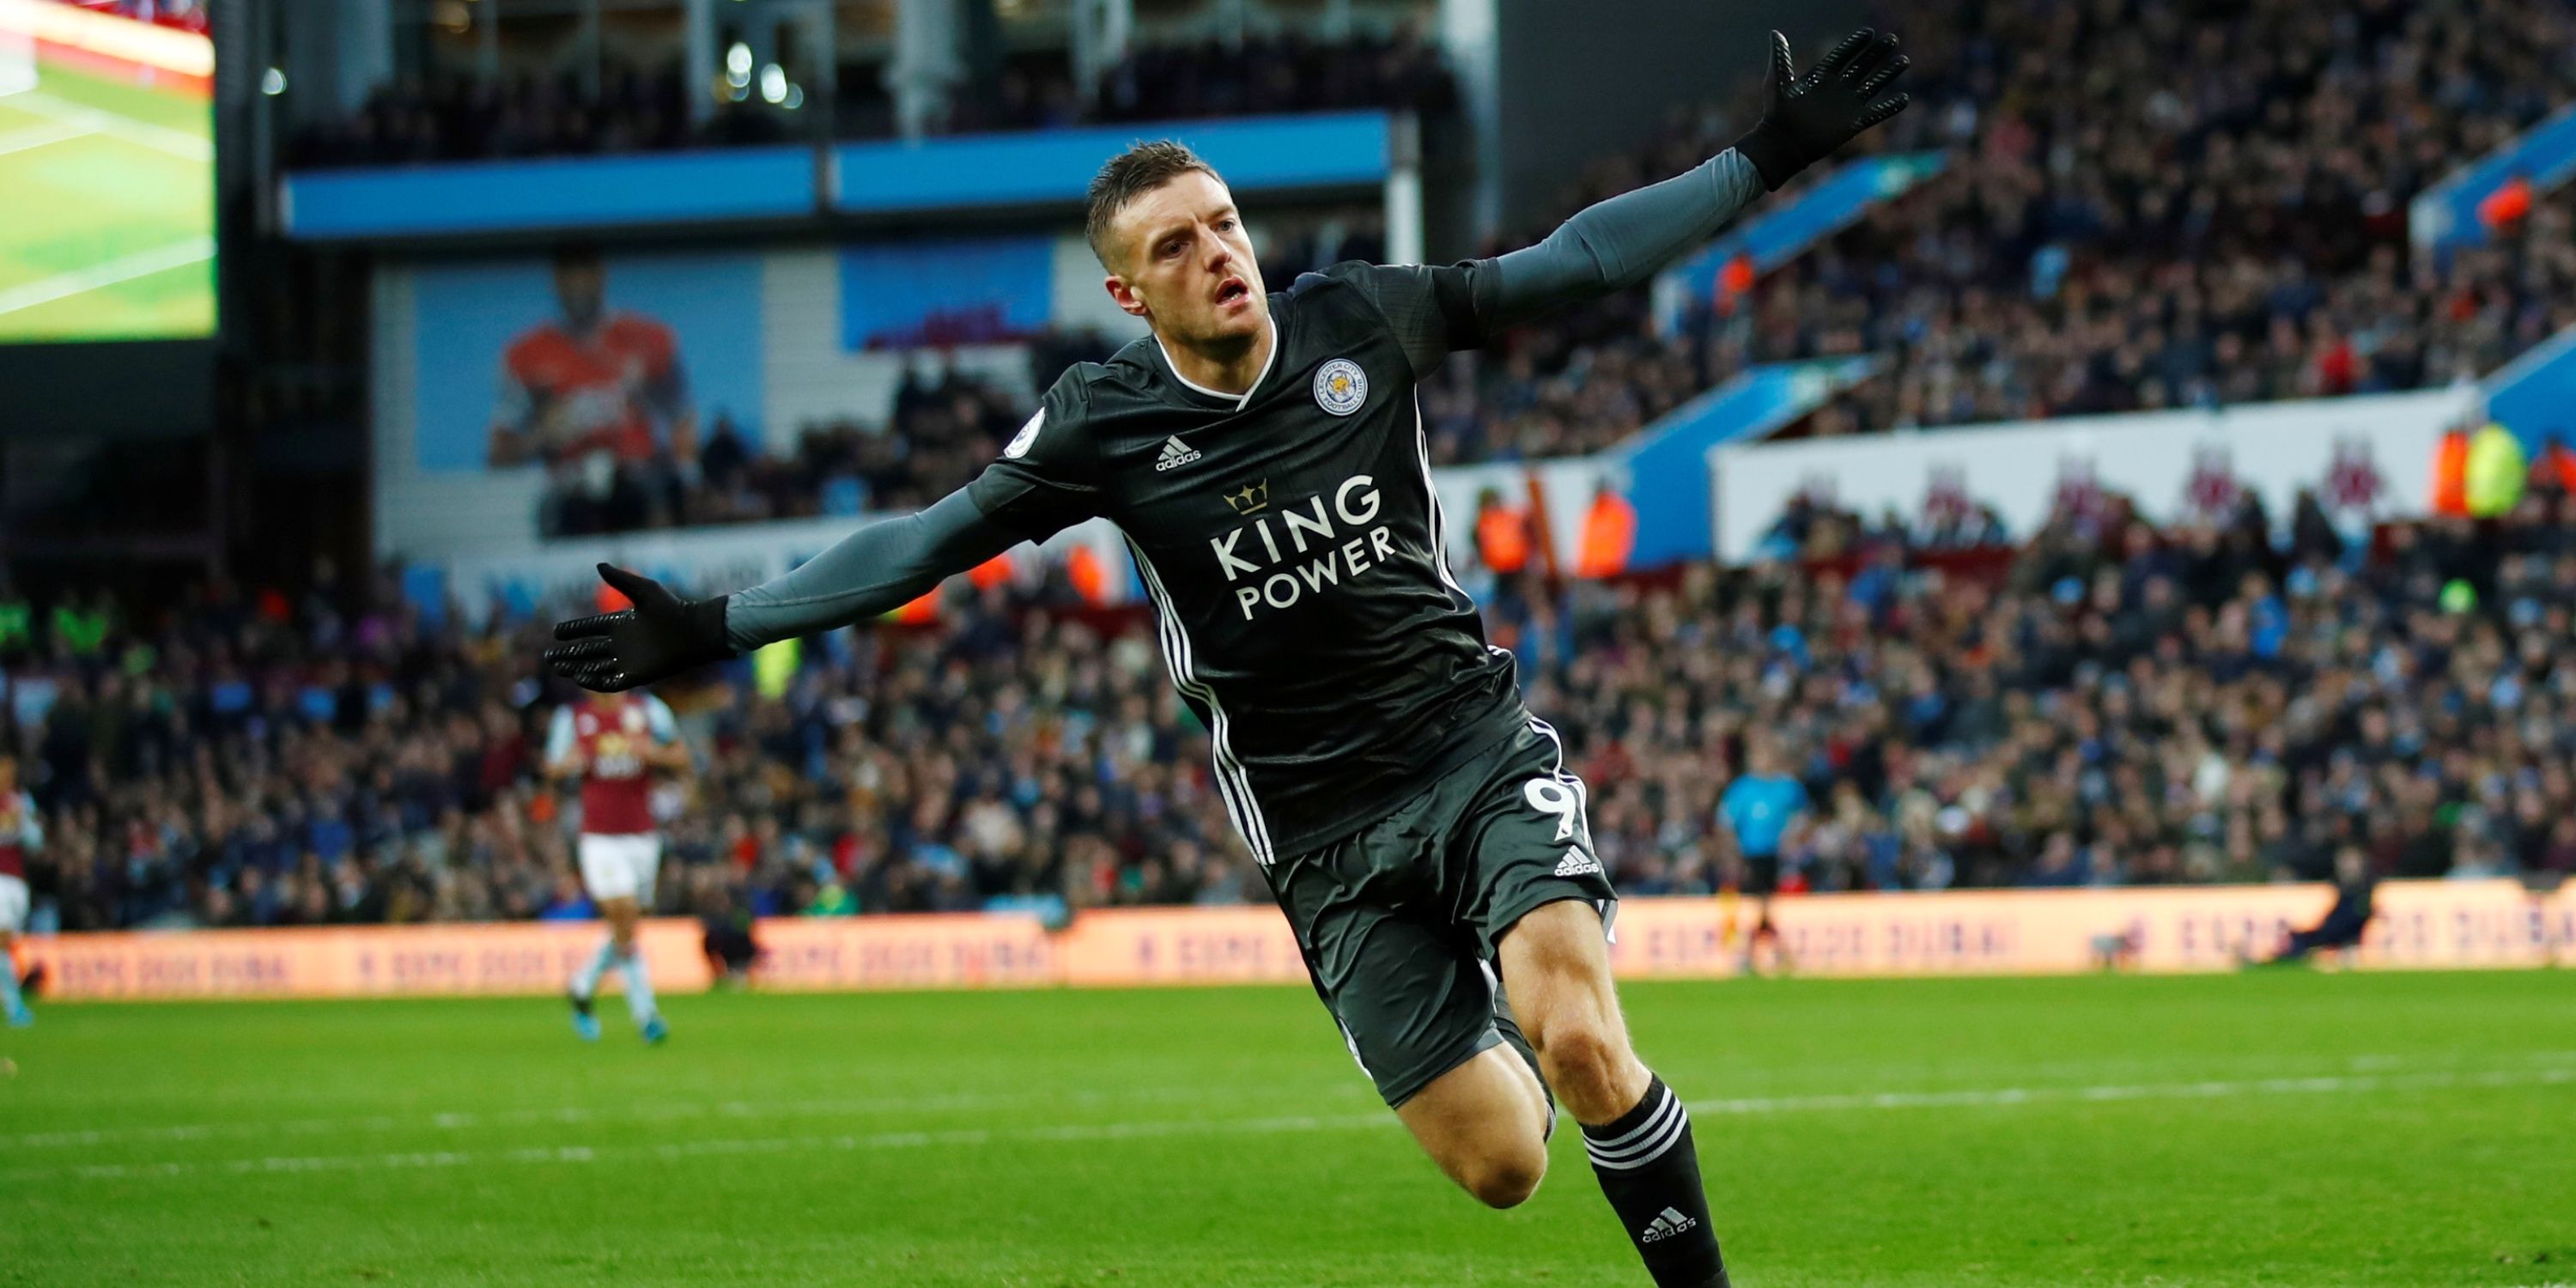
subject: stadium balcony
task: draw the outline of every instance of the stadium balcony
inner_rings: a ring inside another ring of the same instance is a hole
[[[771,79],[745,61],[725,72],[730,91],[702,107],[680,66],[613,65],[587,74],[527,74],[485,81],[458,74],[405,78],[380,86],[353,114],[304,127],[288,147],[296,168],[341,168],[457,161],[627,154],[693,148],[767,145],[815,137],[884,138],[898,134],[889,99],[856,74],[840,80],[853,91],[826,101],[780,75]],[[1143,121],[1194,120],[1372,110],[1435,116],[1455,109],[1458,92],[1438,52],[1407,29],[1382,38],[1359,34],[1329,44],[1292,35],[1140,46],[1099,75],[1089,94],[1078,94],[1065,61],[1038,59],[999,70],[988,87],[954,94],[915,137],[936,137]]]

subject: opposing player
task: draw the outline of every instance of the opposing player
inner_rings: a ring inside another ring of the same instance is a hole
[[[30,906],[30,892],[26,877],[26,860],[42,848],[43,833],[32,797],[18,786],[16,759],[0,754],[0,1018],[14,1028],[33,1024],[33,1015],[21,992],[15,957],[15,939],[23,930]]]
[[[1219,176],[1178,144],[1143,144],[1109,162],[1092,184],[1088,232],[1112,298],[1153,330],[1105,363],[1073,368],[983,475],[922,513],[865,527],[782,579],[734,595],[687,602],[653,581],[602,565],[634,609],[560,624],[549,664],[590,689],[618,691],[771,641],[869,618],[1014,545],[1104,515],[1127,533],[1177,688],[1213,733],[1215,785],[1295,932],[1317,990],[1385,1100],[1444,1172],[1488,1205],[1515,1206],[1541,1181],[1557,1095],[1580,1123],[1598,1181],[1657,1285],[1726,1284],[1685,1107],[1633,1054],[1613,989],[1606,938],[1616,901],[1585,821],[1586,787],[1563,767],[1556,733],[1521,706],[1510,653],[1486,645],[1475,606],[1451,575],[1413,387],[1452,350],[1480,345],[1515,321],[1630,286],[1709,237],[1759,195],[1907,104],[1891,87],[1906,65],[1892,39],[1863,30],[1800,76],[1775,32],[1766,115],[1735,147],[1684,175],[1585,209],[1537,247],[1447,268],[1341,264],[1268,295],[1240,215]]]
[[[597,1040],[600,1031],[593,1004],[601,977],[612,968],[622,971],[630,1014],[646,1042],[659,1043],[668,1033],[656,1006],[645,958],[636,945],[636,928],[653,899],[662,843],[649,806],[654,771],[686,774],[690,762],[670,708],[658,698],[640,694],[594,694],[578,703],[559,708],[552,720],[547,751],[548,771],[560,781],[579,781],[581,814],[577,856],[585,888],[607,922],[610,934],[570,982],[568,993],[576,1032],[585,1040]]]

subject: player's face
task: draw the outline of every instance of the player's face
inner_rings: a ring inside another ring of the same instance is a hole
[[[595,262],[563,263],[556,268],[555,279],[559,300],[567,320],[577,326],[587,326],[598,318],[604,305],[604,270]]]
[[[1167,342],[1217,346],[1256,338],[1267,321],[1264,284],[1249,238],[1227,188],[1210,174],[1192,170],[1135,199],[1113,221],[1120,264],[1107,280],[1108,291],[1127,312],[1146,319]]]

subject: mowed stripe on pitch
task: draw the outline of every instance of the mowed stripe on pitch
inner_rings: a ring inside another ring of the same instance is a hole
[[[0,133],[0,157],[94,135],[95,131],[59,122],[41,122]]]
[[[55,1130],[0,1137],[0,1151],[92,1147],[113,1144],[178,1143],[239,1137],[474,1130],[483,1128],[604,1123],[668,1123],[694,1119],[746,1120],[978,1112],[1026,1107],[1050,1110],[1125,1104],[1213,1103],[1246,1098],[1275,1099],[1286,1089],[1301,1094],[1362,1099],[1371,1096],[1365,1084],[1345,1079],[1328,1086],[1287,1089],[1271,1083],[1255,1091],[1223,1087],[1128,1086],[1112,1089],[897,1094],[780,1100],[650,1101],[493,1110],[443,1110],[397,1116],[387,1114]],[[1859,1107],[1904,1107],[1976,1102],[2003,1094],[1990,1089],[1968,1088],[1710,1099],[1693,1106],[1706,1113],[1752,1113]],[[2132,1087],[2283,1085],[2350,1075],[2395,1073],[2410,1061],[2396,1055],[2356,1055],[2339,1062],[2337,1071],[2210,1079],[2195,1082],[2043,1083],[2024,1093],[2060,1099],[2117,1100]],[[2576,1050],[2531,1052],[2511,1061],[2513,1068],[2576,1071]],[[2468,1072],[2447,1061],[2445,1067],[2400,1076],[2456,1077]],[[2076,1061],[2060,1065],[2069,1071],[2102,1068],[2104,1062]]]
[[[49,119],[57,124],[111,137],[193,162],[212,163],[216,149],[211,137],[137,120],[107,110],[86,106],[37,90],[7,96],[7,107]]]
[[[271,1156],[218,1160],[41,1166],[0,1170],[0,1181],[33,1181],[65,1178],[111,1180],[200,1175],[234,1175],[664,1159],[809,1151],[866,1152],[1015,1143],[1103,1141],[1191,1136],[1254,1136],[1395,1127],[1397,1120],[1385,1112],[1236,1119],[1195,1119],[995,1129],[969,1129],[699,1140],[637,1145],[578,1145],[489,1150],[433,1150],[351,1155]],[[2078,1086],[2050,1086],[1723,1099],[1690,1102],[1691,1113],[1706,1116],[1925,1109],[2006,1109],[2046,1104],[2219,1099],[2576,1084],[2576,1066],[2474,1071],[2451,1071]]]
[[[159,273],[213,260],[217,246],[211,235],[190,237],[0,291],[0,316]]]
[[[384,1114],[52,1130],[0,1137],[0,1151],[92,1147],[115,1144],[178,1143],[239,1137],[474,1130],[483,1128],[604,1123],[668,1123],[694,1119],[747,1120],[977,1112],[1033,1107],[1052,1111],[1128,1104],[1213,1103],[1249,1098],[1274,1100],[1284,1092],[1352,1099],[1372,1098],[1366,1083],[1345,1079],[1323,1086],[1241,1088],[1193,1086],[1131,1086],[1103,1089],[869,1095],[780,1100],[638,1101],[496,1110],[440,1110],[396,1116]],[[2000,1094],[1990,1089],[1969,1088],[1714,1099],[1704,1102],[1703,1113],[1774,1112],[1803,1108],[1930,1106],[1964,1095],[1970,1103]],[[2065,1098],[2119,1099],[2121,1089],[2139,1086],[2230,1086],[2397,1072],[2411,1061],[2402,1056],[2363,1054],[2344,1059],[2331,1071],[2212,1078],[2195,1083],[2109,1082],[2036,1084],[2039,1094]],[[2576,1050],[2531,1052],[2509,1061],[2515,1069],[2576,1069]],[[2105,1069],[2105,1061],[2069,1061],[2055,1066],[2069,1072]],[[2447,1060],[2443,1068],[2420,1070],[2409,1076],[2457,1076],[2465,1070]]]

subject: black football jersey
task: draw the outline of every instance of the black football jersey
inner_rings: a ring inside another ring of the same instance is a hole
[[[1510,654],[1487,645],[1476,608],[1451,573],[1414,385],[1451,350],[1485,343],[1492,261],[1446,267],[1334,265],[1267,299],[1276,334],[1270,363],[1247,395],[1220,394],[1181,379],[1153,336],[1060,377],[1031,419],[969,489],[985,516],[1034,540],[1098,515],[1125,532],[1177,690],[1213,734],[1216,781],[1233,820],[1260,863],[1327,844],[1385,815],[1440,774],[1525,725]]]

